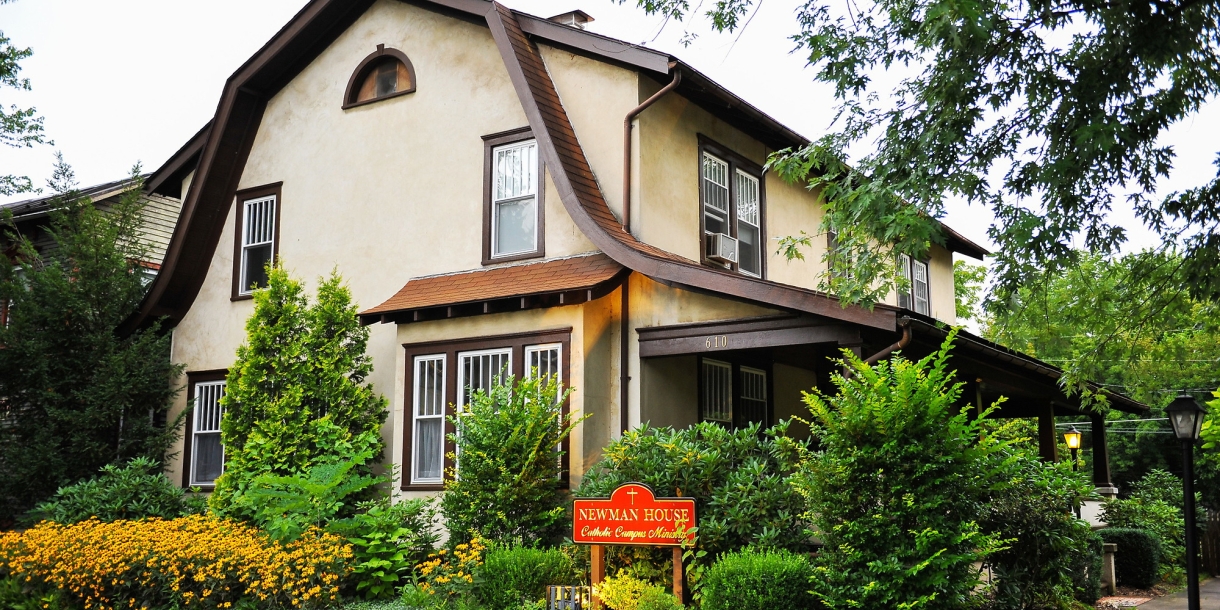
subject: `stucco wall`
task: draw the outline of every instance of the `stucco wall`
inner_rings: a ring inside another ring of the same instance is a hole
[[[653,427],[671,426],[677,428],[687,427],[699,422],[697,356],[690,355],[673,357],[651,358],[641,361],[641,384],[642,406],[641,420]]]

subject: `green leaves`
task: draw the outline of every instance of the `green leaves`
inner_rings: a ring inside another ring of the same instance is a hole
[[[505,380],[488,391],[476,390],[465,412],[448,419],[460,432],[449,437],[457,445],[457,453],[448,456],[456,461],[457,469],[449,469],[441,504],[451,542],[470,540],[476,533],[491,541],[506,542],[516,540],[528,544],[557,542],[564,535],[565,508],[559,482],[561,453],[556,448],[583,418],[563,414],[563,405],[571,390],[563,390],[554,376],[532,377],[518,380],[506,375]]]
[[[189,513],[183,491],[166,477],[159,463],[144,457],[138,457],[122,466],[111,464],[102,467],[99,476],[76,484],[60,488],[50,500],[41,504],[31,513],[32,517],[68,524],[96,518],[102,521],[131,520],[153,517],[171,519]]]
[[[315,468],[356,461],[356,472],[365,479],[384,449],[379,427],[387,416],[386,401],[366,381],[373,368],[366,351],[369,330],[359,325],[350,293],[336,272],[320,280],[316,300],[312,305],[307,302],[302,285],[280,267],[268,269],[268,287],[254,292],[255,310],[246,323],[247,336],[229,373],[222,403],[226,412],[220,424],[227,464],[209,501],[212,509],[229,516],[254,518],[252,504],[239,498],[251,490],[260,476],[296,477]]]

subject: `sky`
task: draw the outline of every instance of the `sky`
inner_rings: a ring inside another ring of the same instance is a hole
[[[0,174],[29,175],[39,186],[49,177],[56,150],[62,153],[83,187],[124,177],[138,161],[147,172],[157,168],[213,116],[225,80],[303,7],[306,0],[212,0],[205,2],[170,0],[18,0],[0,6],[0,29],[15,45],[32,48],[33,55],[22,62],[21,76],[31,79],[32,92],[0,89],[0,105],[37,108],[55,145],[24,149],[0,148]],[[595,17],[588,30],[674,54],[797,132],[814,139],[827,131],[835,108],[830,87],[813,82],[813,74],[787,38],[796,31],[795,0],[766,0],[740,35],[711,33],[705,20],[663,24],[663,18],[647,16],[629,0],[623,5],[610,0],[507,0],[506,5],[544,18],[578,8]],[[1182,189],[1200,184],[1215,175],[1216,134],[1220,134],[1220,103],[1212,102],[1202,113],[1171,128],[1164,141],[1175,146],[1179,158],[1166,189]],[[978,243],[991,247],[985,233],[993,218],[985,208],[951,202],[944,222]],[[1158,241],[1124,210],[1115,210],[1114,217],[1131,231],[1130,250],[1153,245]],[[686,30],[699,34],[689,47],[679,43]]]

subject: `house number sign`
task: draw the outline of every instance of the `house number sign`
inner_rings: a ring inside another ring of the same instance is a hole
[[[673,593],[680,600],[687,602],[682,545],[685,541],[694,542],[696,522],[695,500],[691,498],[656,498],[651,488],[641,483],[626,483],[613,491],[609,498],[575,499],[573,509],[574,543],[591,545],[591,581],[595,592],[592,600],[594,609],[602,607],[596,592],[605,575],[604,545],[670,546],[673,552]]]
[[[726,335],[719,335],[717,336],[709,336],[705,338],[705,349],[715,349],[726,348],[728,345],[728,340]]]

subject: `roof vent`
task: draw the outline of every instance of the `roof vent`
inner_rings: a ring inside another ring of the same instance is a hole
[[[586,23],[594,21],[593,17],[580,10],[575,10],[552,16],[547,20],[581,29],[584,29]]]

